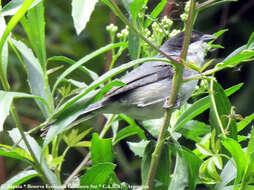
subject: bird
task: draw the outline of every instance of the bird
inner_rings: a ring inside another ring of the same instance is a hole
[[[150,139],[157,139],[141,125],[140,121],[155,119],[159,119],[163,117],[165,111],[164,104],[171,94],[172,82],[175,72],[173,66],[167,62],[157,61],[147,61],[137,67],[125,75],[119,80],[126,85],[112,88],[109,92],[105,94],[103,98],[96,102],[80,110],[78,116],[72,117],[68,128],[72,127],[84,121],[86,121],[100,114],[124,114],[130,117],[139,123],[139,127],[144,130],[145,135]],[[200,67],[205,63],[206,49],[207,42],[216,39],[216,37],[209,34],[205,34],[195,30],[193,30],[190,36],[190,42],[187,53],[186,61],[193,63]],[[165,41],[159,49],[175,60],[180,57],[184,39],[184,32],[181,32]],[[186,102],[191,96],[197,85],[198,80],[190,80],[192,81],[185,82],[181,84],[177,97],[175,105],[169,109],[173,110],[178,108]],[[56,124],[59,119],[62,120],[61,115],[60,115],[41,129],[41,136],[44,137],[53,125]],[[184,67],[183,78],[189,77],[198,73],[197,71]],[[165,58],[165,56],[159,53],[154,58]]]
[[[173,76],[175,72],[172,65],[166,62],[154,61],[149,61],[143,63],[120,79],[121,82],[125,83],[125,86],[115,87],[110,91],[104,95],[102,99],[86,107],[80,116],[74,121],[83,121],[96,115],[103,114],[117,114],[122,113],[136,120],[140,121],[153,119],[157,119],[163,117],[164,110],[163,108],[164,102],[170,97]],[[186,58],[187,62],[191,62],[201,67],[205,62],[206,48],[207,42],[215,39],[215,36],[208,34],[193,30],[190,37],[190,42]],[[175,59],[179,58],[184,40],[184,32],[181,32],[163,43],[160,50],[172,58]],[[177,108],[184,104],[191,96],[196,87],[198,80],[192,80],[182,84],[179,90],[176,102],[176,106],[173,108]],[[189,77],[197,73],[197,71],[184,67],[183,77]],[[162,58],[165,56],[159,53],[155,58]]]

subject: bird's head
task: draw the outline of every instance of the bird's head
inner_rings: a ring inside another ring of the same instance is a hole
[[[189,61],[198,64],[200,67],[204,62],[205,53],[207,42],[208,42],[216,38],[215,36],[208,34],[204,34],[198,31],[193,31],[190,37],[190,43],[189,45],[187,57],[187,61]],[[166,41],[164,43],[161,47],[162,52],[163,51],[170,56],[172,56],[176,59],[180,54],[182,47],[184,39],[184,32],[181,32],[178,34]]]

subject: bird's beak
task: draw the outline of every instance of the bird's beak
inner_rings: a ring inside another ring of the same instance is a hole
[[[212,40],[216,39],[216,36],[215,36],[208,34],[204,34],[201,38],[202,41],[207,42],[211,41]]]

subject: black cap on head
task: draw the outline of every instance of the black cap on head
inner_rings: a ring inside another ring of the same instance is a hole
[[[161,48],[163,50],[174,49],[178,49],[182,47],[184,39],[184,32],[181,32],[179,33],[173,37],[166,41],[164,43]],[[207,42],[213,39],[215,39],[215,36],[207,34],[204,34],[198,31],[193,30],[191,35],[190,38],[190,43],[193,43],[197,41],[202,41]]]

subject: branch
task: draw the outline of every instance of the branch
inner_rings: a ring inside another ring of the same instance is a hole
[[[172,87],[171,93],[169,98],[170,99],[165,102],[166,104],[163,122],[154,152],[153,152],[149,170],[146,183],[145,182],[145,186],[148,186],[148,190],[152,190],[153,188],[154,179],[157,172],[158,164],[160,160],[161,153],[165,139],[165,134],[169,125],[173,105],[176,103],[177,96],[182,82],[182,77],[184,69],[184,65],[182,63],[186,58],[188,47],[193,26],[197,13],[195,5],[196,1],[195,0],[191,0],[190,8],[188,18],[186,25],[186,29],[184,39],[183,47],[181,51],[181,54],[178,60],[179,60],[181,64],[176,64],[175,67],[176,72],[173,78]]]

